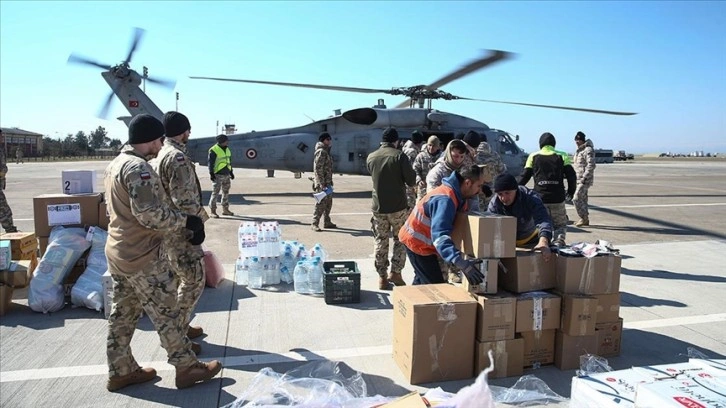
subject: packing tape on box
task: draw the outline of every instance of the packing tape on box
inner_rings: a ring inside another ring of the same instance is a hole
[[[587,335],[587,330],[588,322],[593,318],[590,309],[590,302],[585,300],[583,310],[582,308],[582,313],[578,315],[578,327],[579,325],[578,334],[581,335]]]
[[[508,353],[506,349],[506,340],[501,340],[495,342],[494,349],[494,359],[496,363],[494,369],[496,370],[497,368],[506,370],[506,367],[508,367]]]
[[[582,272],[580,276],[580,280],[579,289],[580,293],[591,293],[596,281],[596,275],[595,271],[596,267],[596,263],[595,259],[599,257],[592,258],[585,258],[585,261]],[[605,277],[606,281],[605,290],[606,293],[612,293],[613,287],[613,280],[615,257],[611,255],[606,255],[607,259],[607,267],[605,272],[606,276]]]
[[[613,289],[612,287],[613,285],[613,280],[615,256],[609,255],[608,256],[608,263],[606,275],[607,282],[606,287],[606,289],[608,293],[612,293]]]
[[[542,278],[542,274],[540,269],[540,265],[538,261],[538,254],[533,252],[528,258],[531,264],[531,268],[534,272],[529,274],[529,282],[530,286],[539,286],[541,282]]]
[[[496,217],[495,222],[493,248],[494,253],[493,256],[500,257],[502,256],[504,248],[504,242],[502,239],[502,223],[503,217]]]
[[[533,330],[538,331],[542,330],[543,310],[543,298],[539,297],[535,297],[533,300]]]

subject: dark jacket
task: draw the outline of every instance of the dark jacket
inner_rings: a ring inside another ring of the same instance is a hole
[[[367,168],[372,177],[373,185],[372,199],[373,197],[372,209],[374,213],[389,214],[403,210],[408,207],[405,189],[406,185],[410,187],[415,186],[415,173],[407,156],[402,152],[389,143],[382,143],[380,148],[367,157]]]
[[[536,228],[539,228],[539,237],[544,237],[550,240],[552,239],[552,222],[548,212],[542,201],[537,193],[523,186],[519,186],[516,197],[511,206],[505,206],[499,199],[496,194],[489,203],[488,211],[495,214],[511,216],[517,218],[517,229],[516,234],[517,240],[523,239],[531,236]]]
[[[543,202],[549,204],[565,202],[566,194],[573,197],[576,187],[576,176],[567,153],[555,150],[551,145],[545,145],[538,151],[530,154],[520,177],[519,184],[525,186],[534,175],[534,190],[539,193]],[[564,182],[566,176],[568,185],[567,192],[565,194]]]

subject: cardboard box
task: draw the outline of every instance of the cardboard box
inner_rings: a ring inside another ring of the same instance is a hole
[[[393,289],[392,302],[394,308],[393,319],[393,357],[410,384],[467,379],[472,377],[474,363],[474,335],[476,320],[476,301],[467,293],[449,284],[434,284],[397,287]]]
[[[564,293],[595,294],[603,294],[618,293],[619,289],[621,265],[621,260],[620,256],[611,255],[597,256],[592,258],[564,256],[558,254],[556,257],[556,286],[558,290]]]
[[[597,299],[597,309],[595,321],[597,323],[613,322],[619,320],[620,300],[620,293],[613,293],[613,294],[591,295]]]
[[[508,216],[488,215],[458,214],[455,220],[452,233],[452,239],[457,248],[466,254],[480,259],[493,258],[507,258],[515,256],[516,238],[516,218]]]
[[[687,407],[708,408],[721,408],[726,406],[726,396],[723,388],[712,389],[699,381],[687,378],[680,379],[672,379],[657,381],[650,383],[641,383],[637,385],[635,396],[635,407],[651,407],[666,408],[670,407],[679,408]]]
[[[98,212],[98,221],[97,226],[107,231],[108,230],[108,226],[110,222],[110,218],[107,209],[106,203],[107,202],[103,201],[99,203]]]
[[[9,268],[12,260],[11,244],[9,240],[0,240],[0,270],[4,270]]]
[[[35,234],[39,237],[48,237],[53,227],[57,225],[70,226],[91,226],[97,224],[99,204],[103,199],[103,193],[95,193],[83,195],[47,194],[38,196],[33,199],[35,230]]]
[[[477,341],[476,350],[476,360],[475,373],[476,375],[490,366],[488,351],[492,349],[494,364],[494,370],[488,374],[488,378],[501,378],[522,375],[524,366],[523,362],[524,348],[524,340],[520,338],[490,342],[481,342]]]
[[[400,397],[393,401],[381,405],[377,408],[425,408],[429,406],[423,400],[421,395],[417,391],[413,391],[405,396]]]
[[[541,365],[549,364],[554,362],[555,330],[534,331],[530,331],[517,334],[519,338],[523,339],[523,363],[524,367],[529,367],[534,366],[535,368]]]
[[[13,288],[2,283],[0,283],[0,316],[3,316],[10,310],[12,302],[13,294]]]
[[[39,253],[41,258],[42,258],[46,251],[47,247],[49,243],[49,237],[40,237],[38,238],[39,248]]]
[[[37,258],[34,265],[30,260],[13,261],[7,270],[0,271],[0,282],[8,286],[15,288],[23,288],[29,285],[34,270],[37,263]]]
[[[111,311],[111,307],[113,300],[113,280],[109,271],[107,270],[102,277],[103,298],[105,318],[108,319]]]
[[[557,368],[563,370],[580,369],[580,356],[587,354],[596,354],[598,343],[596,334],[581,336],[575,336],[569,335],[557,329],[555,339],[555,359],[554,363]]]
[[[96,170],[62,170],[62,188],[61,193],[66,194],[87,194],[96,192]]]
[[[499,259],[484,259],[477,265],[484,276],[484,282],[478,285],[471,285],[466,278],[462,278],[462,285],[465,290],[474,294],[496,294],[498,285],[498,273]]]
[[[552,330],[560,328],[561,302],[560,296],[545,292],[531,292],[519,295],[517,299],[516,310],[515,331],[518,333],[530,331]]]
[[[563,295],[562,299],[561,318],[561,330],[566,334],[572,336],[588,336],[595,335],[595,325],[596,323],[595,316],[597,309],[597,298],[585,295],[573,295]]]
[[[37,242],[35,234],[31,232],[16,232],[12,233],[5,233],[0,236],[0,240],[9,240],[11,244],[11,251],[13,254],[18,253],[18,254],[27,252],[33,250],[37,249]]]
[[[502,267],[499,276],[499,285],[501,289],[516,293],[520,293],[541,290],[545,290],[554,288],[556,283],[555,274],[555,267],[556,263],[553,256],[549,262],[545,262],[541,253],[524,250],[518,250],[516,253],[516,258],[502,259],[503,269]]]
[[[12,260],[32,260],[33,258],[37,258],[38,249],[37,248],[37,239],[35,248],[26,249],[22,251],[11,250],[11,256]]]
[[[596,324],[596,334],[598,338],[598,349],[597,354],[603,357],[612,357],[620,355],[623,324],[623,319],[621,318],[616,322]]]
[[[489,342],[503,340],[514,339],[515,335],[516,297],[506,292],[501,292],[494,295],[474,295],[477,301],[477,312],[476,339],[481,342]]]

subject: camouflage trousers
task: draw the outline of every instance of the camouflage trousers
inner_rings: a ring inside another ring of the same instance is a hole
[[[108,322],[107,357],[110,377],[126,375],[140,368],[132,353],[130,344],[138,323],[142,310],[149,316],[160,338],[162,347],[167,351],[168,363],[176,367],[189,367],[197,361],[191,349],[191,343],[186,334],[186,326],[183,330],[179,318],[180,313],[177,304],[177,292],[178,288],[176,275],[172,272],[167,257],[161,256],[134,274],[122,274],[110,261],[108,265],[113,281],[113,301]]]
[[[375,242],[374,246],[375,262],[375,268],[380,277],[386,277],[389,264],[391,273],[400,273],[405,266],[406,256],[405,247],[399,240],[398,235],[399,231],[403,226],[410,212],[409,208],[397,212],[388,214],[374,213],[371,221]],[[393,238],[393,252],[390,262],[388,258],[389,250],[389,240]]]
[[[333,199],[333,195],[326,195],[320,202],[316,203],[312,220],[312,225],[319,225],[320,218],[323,217],[324,221],[324,224],[328,224],[332,223],[330,216],[330,213],[332,209]]]
[[[183,329],[189,326],[194,309],[202,294],[205,284],[205,279],[203,257],[203,251],[200,246],[191,245],[190,243],[182,239],[177,235],[174,239],[168,238],[166,243],[167,253],[170,263],[171,268],[177,277],[179,282],[177,306],[180,313],[180,325]]]
[[[553,241],[559,239],[565,242],[567,225],[568,220],[564,201],[561,203],[546,203],[544,204],[547,209],[553,224]]]
[[[415,187],[406,187],[407,204],[409,209],[413,209],[417,201],[417,188]]]
[[[589,186],[578,183],[572,200],[574,206],[579,218],[585,220],[589,220],[588,201],[588,194]]]
[[[479,212],[483,213],[487,211],[488,210],[488,206],[490,201],[494,195],[489,196],[487,197],[483,192],[478,194],[479,208]]]
[[[420,200],[426,195],[427,191],[426,184],[424,183],[423,182],[423,186],[419,185],[417,185],[416,190],[417,194],[416,195],[416,199],[417,201]]]
[[[14,232],[18,230],[14,225],[12,212],[10,208],[3,190],[0,188],[0,223],[6,232]]]
[[[223,175],[217,174],[213,183],[213,188],[209,203],[210,210],[215,210],[219,199],[220,191],[221,189],[221,204],[223,209],[229,209],[229,193],[231,185],[231,180],[230,175]]]

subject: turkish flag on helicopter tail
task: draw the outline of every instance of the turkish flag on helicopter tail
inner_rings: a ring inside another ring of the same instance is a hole
[[[129,107],[136,108],[140,107],[139,106],[139,102],[136,100],[129,100]]]

